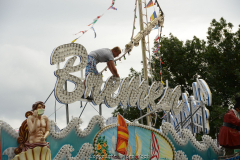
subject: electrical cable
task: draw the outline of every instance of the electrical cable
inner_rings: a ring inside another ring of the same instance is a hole
[[[44,104],[45,104],[51,95],[53,93],[54,89],[53,90],[45,101]]]
[[[91,102],[90,104],[98,113],[100,112],[96,110],[94,106],[92,106]],[[106,121],[108,119],[105,118],[101,115]]]
[[[56,112],[64,106],[66,105],[64,103],[61,107],[56,110]],[[54,111],[50,116],[47,117],[49,117],[55,113]]]
[[[82,114],[85,109],[88,102],[87,101],[79,117],[80,118]]]

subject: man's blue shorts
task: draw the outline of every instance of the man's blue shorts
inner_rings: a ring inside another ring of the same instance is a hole
[[[99,74],[96,67],[96,61],[93,57],[88,55],[88,61],[85,71],[85,78],[89,73],[90,72],[94,72],[95,75],[98,75]]]

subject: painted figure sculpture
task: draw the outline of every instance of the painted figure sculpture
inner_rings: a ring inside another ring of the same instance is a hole
[[[17,154],[14,158],[14,160],[18,160],[21,156],[25,159],[38,159],[39,155],[41,157],[45,157],[46,160],[50,159],[51,155],[48,142],[46,142],[46,139],[49,134],[49,129],[50,127],[48,117],[44,115],[45,106],[43,102],[39,101],[35,103],[34,103],[32,107],[32,111],[28,111],[25,115],[27,119],[23,122],[19,130],[19,136],[17,140],[19,144],[19,147],[15,149],[15,154]]]

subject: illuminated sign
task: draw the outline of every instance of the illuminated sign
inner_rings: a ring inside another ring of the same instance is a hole
[[[179,103],[179,99],[181,96],[181,91],[180,86],[176,86],[173,90],[167,87],[164,88],[161,82],[154,82],[150,87],[145,79],[139,83],[138,77],[133,77],[130,81],[128,77],[124,78],[120,81],[120,78],[112,77],[108,78],[105,83],[102,89],[103,80],[101,75],[95,75],[92,73],[88,74],[84,85],[79,77],[69,74],[85,69],[88,60],[87,58],[88,54],[84,46],[76,43],[70,43],[59,46],[53,50],[51,57],[51,64],[57,64],[61,62],[65,62],[65,58],[72,56],[66,63],[63,69],[57,69],[54,74],[57,78],[55,89],[55,96],[57,100],[61,103],[65,104],[69,104],[74,102],[80,100],[82,96],[86,97],[90,95],[93,99],[92,102],[94,105],[98,105],[104,102],[106,106],[112,108],[118,105],[127,106],[131,107],[136,106],[141,110],[147,107],[153,110],[156,109],[167,111],[172,110],[176,116],[182,109],[183,105],[183,101]],[[211,93],[205,81],[203,80],[198,80],[197,84],[199,85],[198,90],[195,90],[197,96],[207,105],[211,105]],[[75,89],[71,92],[66,91],[64,88],[65,81],[70,81],[75,84]],[[80,64],[73,66],[78,56],[81,60]],[[162,96],[159,102],[156,103],[155,101],[158,97]]]

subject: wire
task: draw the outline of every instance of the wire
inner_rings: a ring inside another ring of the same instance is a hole
[[[85,109],[86,106],[88,102],[87,102],[84,107],[79,117],[80,118],[82,114]]]
[[[55,113],[64,106],[66,105],[64,104],[54,112],[49,116],[47,117],[49,117]]]
[[[54,89],[53,90],[45,101],[44,104],[45,104],[51,95],[53,93]]]
[[[92,106],[91,102],[90,104],[94,109],[95,110],[99,113],[100,112],[96,110],[94,106]],[[106,121],[107,119],[102,116]]]

